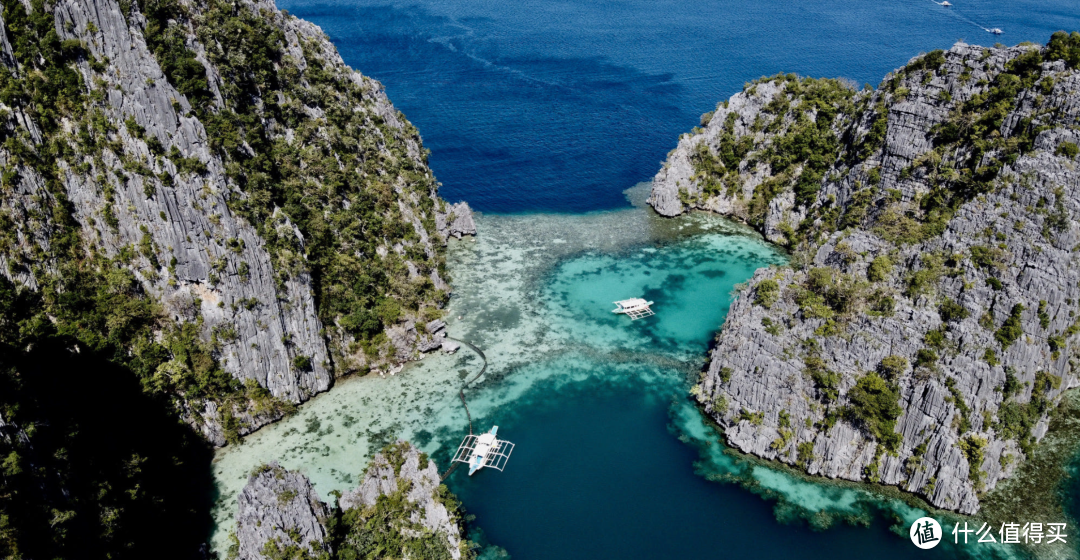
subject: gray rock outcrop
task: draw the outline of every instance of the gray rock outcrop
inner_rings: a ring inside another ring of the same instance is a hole
[[[723,428],[727,442],[741,451],[803,467],[810,473],[835,478],[878,481],[920,494],[936,506],[972,514],[979,510],[979,496],[1010,475],[1047,429],[1047,417],[1063,391],[1080,384],[1076,370],[1079,301],[1080,187],[1076,145],[1080,140],[1080,73],[1044,47],[983,48],[959,43],[949,50],[915,58],[876,89],[857,92],[843,83],[779,77],[753,84],[718,107],[703,129],[683,137],[654,181],[650,202],[658,213],[672,217],[695,207],[751,222],[768,239],[792,249],[792,266],[758,271],[733,303],[694,396]],[[874,417],[869,387],[898,403],[897,416]]]
[[[444,241],[451,236],[459,239],[464,235],[474,236],[477,232],[471,209],[466,202],[460,202],[452,205],[447,205],[446,212],[436,212],[436,228]]]
[[[442,351],[448,354],[453,354],[457,352],[460,348],[460,344],[449,340],[447,340],[441,343],[441,347]]]
[[[404,324],[396,325],[387,329],[387,334],[391,344],[395,350],[394,357],[397,362],[404,362],[416,359],[422,354],[439,349],[442,343],[442,338],[417,329],[415,323],[407,320]]]
[[[406,492],[405,497],[415,508],[409,515],[409,522],[443,537],[454,560],[460,559],[462,542],[458,522],[440,499],[440,475],[434,462],[429,460],[413,447],[402,441],[374,457],[358,488],[342,495],[338,503],[343,511],[373,506],[380,496],[395,494],[400,490]],[[406,530],[416,534],[416,528]]]
[[[331,552],[328,540],[328,524],[331,514],[330,508],[321,500],[308,479],[302,474],[285,470],[276,463],[272,463],[254,472],[238,498],[237,533],[239,559],[247,560],[269,560],[273,556],[266,554],[268,548],[284,549],[291,546],[296,547],[308,553]]]
[[[466,543],[462,540],[459,515],[442,501],[446,495],[435,463],[406,442],[399,442],[389,446],[373,458],[356,489],[341,495],[338,501],[339,510],[333,510],[320,500],[307,478],[300,473],[287,471],[274,462],[255,471],[239,496],[237,524],[238,558],[242,560],[267,560],[266,550],[292,548],[310,553],[325,552],[330,559],[347,550],[354,557],[365,557],[369,554],[390,551],[373,551],[368,548],[379,542],[407,542],[412,539],[433,539],[455,560],[462,558]],[[332,550],[328,542],[328,528],[334,515],[341,516],[337,522],[343,524],[344,537],[339,551]],[[371,539],[371,532],[396,532],[399,538]],[[378,519],[369,519],[367,515],[378,515]]]
[[[29,439],[25,431],[24,431],[17,425],[13,423],[5,421],[2,415],[0,415],[0,439],[2,439],[4,443],[11,444],[14,442],[20,442],[26,445],[29,445]]]

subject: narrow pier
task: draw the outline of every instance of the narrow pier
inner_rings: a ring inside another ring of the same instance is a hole
[[[464,389],[469,387],[469,385],[481,377],[485,372],[488,366],[486,355],[477,347],[471,343],[464,340],[446,337],[446,340],[451,340],[462,344],[469,347],[473,351],[482,358],[482,366],[480,370],[471,377],[466,379],[459,391],[459,397],[465,409],[469,424],[469,435],[474,434],[471,418],[471,414],[468,408],[464,393]],[[453,461],[447,471],[440,476],[440,482],[446,479],[455,469],[459,463]]]

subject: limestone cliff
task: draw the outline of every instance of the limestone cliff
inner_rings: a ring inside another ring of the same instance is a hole
[[[276,463],[272,463],[254,472],[238,498],[239,509],[237,517],[237,551],[239,558],[264,560],[271,557],[267,552],[267,548],[280,550],[292,547],[304,554],[314,556],[321,552],[330,552],[329,532],[327,526],[331,516],[330,508],[322,502],[308,479],[302,474],[285,470]]]
[[[381,367],[417,357],[432,342],[412,325],[437,319],[447,291],[443,246],[448,236],[476,233],[467,204],[449,206],[440,199],[417,131],[390,103],[379,83],[346,67],[321,29],[277,10],[271,1],[99,0],[5,0],[0,41],[0,170],[0,272],[19,287],[41,295],[45,318],[98,351],[109,353],[136,371],[148,389],[171,394],[181,415],[217,445],[277,418],[290,406],[328,389],[335,375]],[[73,293],[86,295],[79,306],[69,304]],[[147,305],[130,313],[121,303]],[[117,297],[108,305],[95,293]],[[396,327],[408,336],[387,336]]]
[[[979,510],[979,496],[1010,474],[1045,432],[1049,415],[1063,391],[1080,384],[1075,367],[1080,326],[1080,223],[1080,171],[1076,170],[1080,126],[1080,34],[1056,34],[1047,46],[983,48],[965,44],[917,57],[874,89],[858,90],[843,82],[780,76],[751,84],[703,118],[703,127],[683,136],[654,181],[650,204],[664,216],[698,207],[744,220],[792,251],[791,266],[758,271],[732,306],[695,394],[707,412],[723,426],[728,442],[742,451],[800,466],[813,475],[879,481],[920,494],[937,506],[969,513]]]
[[[373,554],[388,554],[402,557],[458,559],[475,556],[461,536],[460,519],[455,499],[440,483],[439,474],[434,463],[406,442],[391,445],[375,456],[356,489],[339,497],[338,508],[332,509],[322,502],[306,477],[299,473],[287,471],[275,463],[259,469],[252,475],[240,496],[235,556],[243,560],[262,560],[286,554],[290,557],[331,558],[368,557]]]
[[[456,559],[473,556],[468,543],[462,537],[462,522],[457,500],[441,483],[440,474],[434,462],[404,441],[389,446],[373,458],[361,480],[358,488],[341,496],[339,503],[347,531],[342,546],[362,551],[381,541],[400,544],[388,547],[415,550],[426,549],[434,556]],[[367,528],[369,521],[378,518],[390,520],[385,527],[375,530],[382,534],[373,535]]]

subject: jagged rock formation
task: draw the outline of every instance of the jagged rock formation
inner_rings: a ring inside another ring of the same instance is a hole
[[[108,338],[121,355],[137,355],[147,385],[171,390],[183,417],[217,445],[280,417],[284,409],[330,387],[332,377],[416,358],[425,348],[422,339],[391,334],[437,316],[447,290],[442,246],[447,237],[476,234],[467,204],[448,206],[440,199],[417,132],[390,103],[379,83],[348,68],[325,35],[314,25],[279,12],[271,1],[62,0],[53,5],[5,0],[0,45],[4,92],[0,97],[0,167],[3,173],[0,219],[0,272],[18,285],[42,294],[47,306],[72,287],[75,267],[96,283],[154,305],[137,329],[119,330],[107,320],[92,336],[84,320],[71,318],[71,326],[84,340]],[[217,368],[247,387],[207,389]],[[158,340],[161,351],[142,352],[142,339]],[[110,281],[124,270],[132,273],[119,289]],[[65,316],[50,309],[49,318],[66,330]],[[211,357],[216,365],[204,365],[194,354]]]
[[[0,414],[0,438],[3,438],[4,442],[10,444],[12,440],[12,435],[14,434],[16,438],[21,437],[25,437],[21,430],[18,430],[18,427],[12,424],[5,422],[2,414]]]
[[[252,474],[238,498],[237,536],[239,558],[255,560],[268,560],[267,548],[281,550],[292,547],[305,553],[330,552],[327,524],[331,514],[329,506],[323,503],[307,478],[300,473],[287,471],[274,462]]]
[[[273,463],[254,472],[240,496],[237,535],[237,557],[243,560],[267,560],[267,552],[288,551],[293,554],[326,552],[325,558],[348,557],[366,557],[376,551],[388,553],[399,549],[403,557],[419,557],[412,554],[423,550],[425,558],[444,558],[456,560],[475,556],[462,538],[456,500],[441,484],[436,465],[408,443],[400,442],[389,446],[373,458],[357,489],[341,495],[338,501],[339,509],[332,511],[319,500],[308,479],[301,474],[287,471]],[[328,529],[331,515],[339,515],[344,530],[338,550],[332,550]]]
[[[1075,368],[1080,327],[1080,223],[1080,174],[1077,170],[1080,115],[1080,34],[1058,34],[1047,47],[984,48],[963,44],[915,58],[876,89],[859,91],[841,82],[781,76],[750,85],[702,119],[704,128],[684,136],[655,179],[649,203],[664,216],[698,207],[744,220],[793,251],[791,267],[758,271],[731,308],[695,395],[724,430],[727,442],[745,452],[801,466],[813,475],[878,481],[919,493],[936,506],[973,514],[979,507],[979,495],[1010,474],[1047,428],[1047,416],[1063,391],[1080,384]]]
[[[402,494],[410,505],[407,517],[399,520],[400,526],[395,528],[413,538],[429,533],[438,535],[440,541],[444,541],[451,558],[457,560],[469,553],[461,535],[455,500],[441,483],[436,464],[410,445],[400,441],[374,457],[357,489],[342,495],[339,504],[344,512],[355,511],[363,519],[365,512],[378,507],[380,498]]]
[[[471,235],[475,236],[477,232],[471,209],[466,202],[459,202],[459,203],[448,206],[445,212],[440,212],[436,214],[436,226],[437,230],[444,241],[450,236],[460,239],[464,235]]]

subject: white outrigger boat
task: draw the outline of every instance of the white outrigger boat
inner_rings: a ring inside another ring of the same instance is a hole
[[[611,312],[618,314],[624,314],[629,316],[632,320],[636,320],[645,317],[651,316],[655,314],[650,307],[654,302],[645,300],[641,298],[633,298],[624,300],[613,302],[617,307]]]
[[[496,439],[498,426],[493,426],[491,430],[478,436],[471,434],[466,436],[454,457],[452,461],[465,463],[469,465],[469,476],[485,467],[490,467],[502,472],[514,447],[514,443]]]

